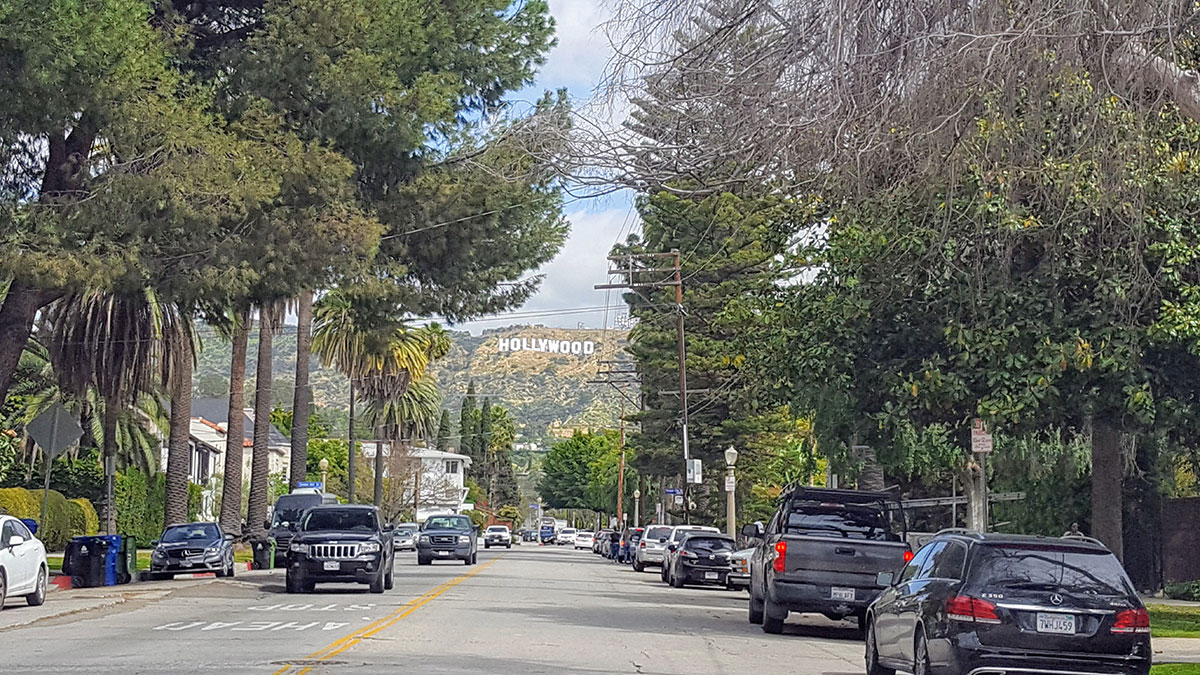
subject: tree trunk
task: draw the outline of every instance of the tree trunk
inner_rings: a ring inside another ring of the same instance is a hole
[[[233,336],[226,441],[220,520],[221,527],[226,532],[242,534],[243,524],[241,505],[242,499],[244,448],[244,398],[245,370],[249,336],[251,329],[251,319],[249,311],[241,311],[238,317],[239,323]]]
[[[291,437],[290,484],[294,489],[300,481],[306,480],[307,470],[308,419],[310,415],[311,395],[309,388],[313,293],[307,290],[300,293],[298,307],[298,325],[297,332],[295,385],[293,407],[293,421]]]
[[[193,353],[190,336],[184,335],[177,346],[178,360],[172,380],[172,396],[165,491],[165,524],[188,522],[189,483],[191,463],[190,432]]]
[[[39,309],[49,303],[49,294],[13,281],[0,309],[0,405],[4,402],[20,357],[31,335],[33,324]]]
[[[386,401],[379,398],[376,402],[375,439],[376,443],[376,453],[374,459],[373,504],[377,507],[382,507],[383,491],[384,453],[384,439],[386,435],[385,412]]]
[[[883,491],[886,487],[883,469],[877,458],[876,453],[872,447],[863,445],[854,445],[853,450],[856,459],[863,463],[863,467],[858,479],[858,489],[866,491]]]
[[[116,401],[106,400],[104,404],[104,411],[102,423],[104,450],[103,468],[104,472],[104,525],[106,534],[116,534],[116,516],[114,498],[114,478],[115,459],[118,452],[118,422],[120,407]]]
[[[1093,424],[1092,440],[1092,536],[1104,543],[1118,559],[1123,561],[1123,505],[1122,492],[1124,472],[1121,449],[1121,433],[1107,421],[1098,421]]]
[[[268,309],[264,308],[260,312],[260,322],[256,377],[252,461],[247,521],[249,531],[253,537],[265,536],[264,522],[266,518],[269,498],[270,468],[269,440],[272,384],[272,354],[274,325]]]

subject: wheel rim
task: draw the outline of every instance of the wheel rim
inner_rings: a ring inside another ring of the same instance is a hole
[[[45,569],[41,568],[39,571],[37,592],[39,599],[45,595],[47,582]]]
[[[917,641],[915,658],[914,675],[929,675],[928,658],[925,640],[922,638]]]

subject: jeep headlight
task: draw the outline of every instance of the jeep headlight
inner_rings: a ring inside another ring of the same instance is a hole
[[[292,552],[304,554],[308,554],[310,550],[309,544],[299,543],[291,543],[288,549]]]
[[[466,544],[470,543],[470,537],[467,535],[460,535],[458,539],[459,543]]]
[[[375,553],[381,551],[381,544],[374,542],[366,542],[361,545],[360,549],[360,553]]]

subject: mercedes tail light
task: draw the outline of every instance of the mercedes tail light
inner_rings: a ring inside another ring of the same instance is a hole
[[[950,598],[946,604],[946,611],[948,618],[959,621],[992,624],[998,624],[1002,622],[996,612],[996,605],[986,600],[961,595]]]
[[[779,541],[774,545],[775,556],[773,562],[773,569],[777,572],[781,573],[785,572],[786,557],[787,551],[787,541]]]
[[[1117,634],[1146,634],[1150,633],[1150,617],[1148,611],[1142,607],[1137,609],[1125,610],[1118,613],[1110,632]]]

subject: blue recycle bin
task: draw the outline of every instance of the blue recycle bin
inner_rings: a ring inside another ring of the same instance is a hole
[[[67,556],[74,586],[110,586],[129,582],[131,577],[126,548],[129,538],[118,535],[75,537],[69,547]]]

